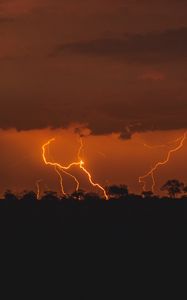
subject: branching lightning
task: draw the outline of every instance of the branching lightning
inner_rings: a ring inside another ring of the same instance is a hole
[[[107,201],[109,199],[107,194],[105,190],[100,184],[96,183],[93,182],[91,174],[90,175],[89,171],[87,171],[83,165],[85,164],[81,161],[80,166],[81,169],[87,174],[89,181],[90,182],[92,186],[96,187],[103,191],[104,196]]]
[[[45,164],[54,167],[56,172],[58,175],[60,179],[60,183],[62,194],[66,195],[65,194],[63,184],[62,176],[60,172],[61,171],[67,175],[71,177],[75,180],[76,184],[76,191],[78,191],[80,186],[80,184],[76,177],[72,175],[69,171],[73,166],[77,166],[86,174],[91,185],[99,189],[103,192],[105,199],[108,200],[108,197],[105,190],[100,184],[96,183],[93,182],[92,177],[90,173],[84,166],[84,162],[81,157],[81,153],[83,148],[83,141],[81,137],[80,138],[80,148],[79,148],[77,156],[78,156],[78,160],[79,161],[70,163],[68,166],[64,166],[58,163],[49,161],[46,157],[46,148],[50,146],[51,143],[55,141],[55,139],[54,138],[49,140],[49,141],[42,146],[42,157]]]
[[[182,140],[181,139],[184,137],[182,136],[174,140],[170,141],[166,144],[154,145],[150,145],[146,143],[144,143],[144,147],[148,148],[149,149],[153,149],[162,148],[171,147],[173,144],[178,142]]]
[[[151,170],[147,172],[144,176],[140,176],[139,179],[139,183],[143,185],[143,191],[146,191],[146,179],[149,177],[151,177],[152,181],[152,185],[151,189],[154,194],[154,192],[156,184],[155,178],[154,174],[157,169],[165,165],[169,162],[172,155],[174,153],[178,151],[183,147],[184,143],[187,138],[187,132],[185,132],[183,136],[179,138],[172,142],[181,142],[176,147],[168,151],[166,159],[162,161],[160,161],[154,165],[155,166],[151,168]],[[164,145],[159,145],[162,146]]]
[[[75,176],[68,172],[69,169],[73,166],[79,166],[80,164],[81,163],[77,162],[72,163],[67,166],[62,166],[61,164],[54,162],[48,161],[46,157],[46,148],[50,149],[49,148],[50,144],[55,141],[55,138],[54,138],[52,139],[51,139],[46,143],[42,146],[42,154],[43,160],[46,165],[49,165],[54,167],[55,171],[59,177],[59,179],[62,195],[66,195],[63,184],[63,180],[61,172],[62,172],[67,175],[74,179],[74,180],[76,184],[76,191],[78,191],[80,186],[79,182]]]
[[[145,147],[151,149],[160,148],[164,148],[168,146],[169,145],[163,145],[165,144],[161,145],[157,145],[153,146],[145,143],[144,146]]]
[[[66,196],[66,194],[64,190],[63,181],[62,175],[61,174],[57,167],[58,166],[53,167],[55,168],[55,172],[56,172],[59,178],[60,184],[62,195]]]
[[[60,181],[60,183],[62,194],[66,196],[67,195],[64,190],[63,182],[62,173],[61,175],[60,171],[66,175],[70,177],[75,181],[76,185],[76,191],[78,191],[80,186],[80,184],[76,177],[69,172],[66,171],[62,169],[58,170],[57,166],[56,168],[55,166],[55,170],[59,177]]]
[[[54,138],[52,139],[51,139],[46,143],[42,146],[42,154],[43,160],[46,165],[50,165],[51,166],[56,167],[62,170],[68,170],[73,166],[79,166],[80,164],[80,162],[74,162],[70,164],[67,166],[62,166],[61,164],[54,162],[48,161],[46,157],[46,147],[48,147],[51,143],[55,141],[55,138]]]
[[[80,136],[80,147],[78,153],[78,159],[80,162],[80,169],[84,171],[83,172],[87,175],[89,181],[92,186],[96,187],[102,191],[106,200],[108,200],[109,199],[107,194],[105,190],[100,184],[96,183],[93,182],[92,176],[88,170],[84,167],[84,163],[81,157],[81,153],[84,146],[83,144],[83,140]]]

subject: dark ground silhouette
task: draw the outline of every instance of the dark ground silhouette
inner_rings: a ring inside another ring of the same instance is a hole
[[[170,185],[168,191],[171,197],[160,198],[148,192],[141,195],[128,194],[128,190],[126,186],[111,186],[108,190],[111,196],[108,201],[101,199],[96,193],[86,193],[83,191],[76,192],[65,198],[58,198],[55,192],[46,192],[41,200],[37,200],[34,192],[25,193],[19,200],[14,194],[9,191],[5,192],[5,197],[0,202],[0,228],[1,240],[17,244],[27,243],[33,245],[35,244],[43,246],[50,241],[54,249],[76,248],[76,252],[82,247],[91,245],[95,246],[113,247],[114,244],[126,249],[129,247],[139,247],[142,245],[154,245],[171,243],[185,243],[187,234],[187,198],[184,194],[180,199],[173,198]]]
[[[147,291],[148,286],[153,286],[154,295],[161,288],[159,283],[163,281],[166,289],[165,279],[170,277],[173,281],[186,271],[184,262],[187,255],[187,197],[183,193],[180,198],[174,199],[170,190],[171,186],[168,182],[169,188],[168,193],[171,193],[171,198],[167,197],[161,198],[154,196],[151,192],[140,195],[129,194],[126,186],[114,186],[109,189],[111,196],[108,201],[100,198],[97,194],[80,191],[65,198],[58,198],[54,192],[46,192],[42,199],[37,201],[35,193],[31,192],[25,194],[19,199],[9,191],[5,193],[5,198],[0,201],[0,218],[1,262],[5,262],[5,269],[7,269],[7,263],[14,267],[16,278],[21,269],[22,276],[27,278],[26,274],[33,272],[32,284],[36,285],[36,278],[41,283],[41,277],[46,279],[44,290],[46,289],[46,281],[50,285],[53,279],[58,280],[64,272],[71,285],[70,291],[77,295],[63,299],[108,299],[106,293],[114,283],[115,279],[121,280],[122,293],[115,289],[112,299],[126,299],[122,296],[129,289],[132,295],[139,285]],[[105,294],[101,297],[100,291],[94,294],[99,277],[103,285],[103,280],[107,278],[111,283],[106,286]],[[84,293],[79,296],[74,283],[83,289]],[[85,287],[91,284],[90,293],[85,296]],[[133,289],[129,288],[129,283],[132,283]],[[57,286],[62,287],[62,280]],[[185,268],[182,272],[180,267]]]

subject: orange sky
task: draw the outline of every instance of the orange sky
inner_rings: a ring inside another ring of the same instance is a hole
[[[141,188],[138,182],[138,177],[145,174],[154,163],[165,158],[167,149],[161,148],[150,149],[144,146],[144,143],[156,145],[175,139],[187,128],[187,88],[187,2],[175,0],[101,0],[63,0],[1,0],[0,5],[0,92],[0,189],[2,193],[7,187],[18,192],[24,189],[35,189],[35,181],[41,179],[42,190],[51,189],[59,190],[59,185],[54,170],[43,165],[41,158],[41,145],[51,137],[58,136],[51,150],[55,159],[64,162],[71,162],[76,156],[77,147],[76,136],[67,129],[76,124],[89,128],[92,135],[84,139],[85,147],[85,160],[87,168],[92,172],[94,179],[103,185],[110,183],[127,183],[131,191],[140,192]],[[169,178],[178,178],[186,181],[185,158],[186,144],[181,151],[172,157],[167,167],[161,169],[155,174],[158,188]],[[90,187],[84,177],[79,172],[78,176],[82,187],[89,190]],[[74,187],[68,178],[63,178],[67,191],[72,191]],[[57,128],[67,128],[62,130]]]
[[[78,139],[72,130],[39,130],[18,132],[14,130],[0,131],[1,156],[0,161],[1,166],[0,173],[1,180],[0,185],[1,194],[7,187],[16,192],[20,192],[24,190],[35,190],[35,182],[40,179],[42,180],[41,185],[42,190],[52,189],[60,192],[60,188],[57,175],[52,167],[44,165],[42,160],[41,149],[42,144],[52,137],[56,137],[56,141],[50,146],[50,153],[56,161],[64,164],[68,164],[74,160],[76,160],[77,150],[79,146]],[[144,146],[145,143],[154,146],[170,142],[181,136],[184,131],[151,132],[143,134],[135,134],[131,140],[120,140],[116,134],[105,136],[89,136],[84,138],[84,159],[87,169],[92,173],[94,181],[98,182],[104,186],[108,184],[119,183],[126,183],[129,187],[130,191],[138,193],[141,192],[141,187],[138,182],[138,177],[147,172],[154,163],[165,158],[168,150],[172,148],[160,148],[150,149]],[[183,148],[177,153],[172,156],[168,165],[159,169],[155,174],[157,185],[157,194],[162,184],[168,179],[178,178],[187,183],[187,175],[185,163],[187,147],[187,141]],[[82,188],[87,190],[98,191],[91,188],[85,176],[78,170],[74,169],[73,172],[79,178]],[[75,184],[70,178],[64,176],[64,184],[66,192],[70,192],[74,190]],[[151,187],[148,179],[147,190]]]

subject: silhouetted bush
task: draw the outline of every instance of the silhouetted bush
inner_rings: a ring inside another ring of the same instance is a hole
[[[171,198],[175,198],[177,194],[181,194],[184,190],[184,183],[183,183],[178,180],[174,179],[173,180],[169,180],[161,187],[161,191],[167,191],[169,195]]]
[[[106,188],[109,196],[117,198],[119,197],[123,197],[128,195],[128,187],[126,185],[120,184],[122,185],[113,185],[109,186]]]

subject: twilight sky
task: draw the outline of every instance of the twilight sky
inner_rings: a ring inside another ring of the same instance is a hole
[[[43,166],[40,157],[40,147],[49,137],[57,135],[69,143],[68,149],[64,149],[64,157],[75,147],[76,137],[69,128],[86,127],[90,129],[92,135],[85,139],[90,167],[97,179],[104,185],[107,181],[127,183],[133,191],[138,191],[137,176],[144,174],[156,160],[165,157],[167,150],[157,148],[151,151],[142,146],[145,142],[154,145],[171,141],[187,129],[187,90],[186,86],[187,74],[187,2],[183,0],[72,0],[0,0],[0,89],[1,93],[0,126],[0,143],[2,154],[0,158],[1,169],[0,174],[0,189],[11,188],[15,189],[32,188],[33,182],[41,177],[54,189],[53,176],[48,169],[41,170]],[[185,180],[186,172],[181,158],[181,167],[178,160],[184,150],[171,161],[168,173],[159,172],[160,183],[172,176]],[[24,164],[24,157],[30,157],[30,167]],[[14,165],[14,160],[20,165],[18,172]],[[68,159],[75,159],[73,154]]]

